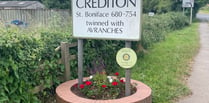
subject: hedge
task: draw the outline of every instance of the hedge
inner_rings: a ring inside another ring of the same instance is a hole
[[[49,95],[54,94],[54,88],[62,82],[64,82],[57,77],[63,76],[64,66],[58,62],[61,57],[60,51],[56,52],[54,49],[59,46],[61,41],[69,42],[69,43],[77,41],[69,36],[69,32],[52,32],[49,30],[23,30],[15,27],[7,28],[0,24],[0,71],[1,69],[0,78],[0,102],[3,103],[11,102],[12,103],[31,103],[45,102],[45,98],[49,97]],[[182,28],[189,25],[188,18],[184,16],[180,13],[169,13],[167,14],[157,15],[150,17],[147,15],[143,15],[143,19],[142,40],[139,42],[135,42],[133,43],[136,48],[139,44],[146,48],[151,46],[155,43],[164,40],[166,36],[167,32]],[[84,62],[85,76],[87,76],[91,73],[95,72],[98,68],[95,69],[95,65],[100,64],[103,60],[105,65],[101,69],[105,68],[106,73],[111,73],[118,70],[119,68],[115,61],[116,52],[121,48],[125,46],[123,41],[88,40],[84,40]],[[31,91],[34,87],[41,84],[44,84],[45,90],[34,95]],[[72,79],[77,78],[77,61],[71,62],[72,74]],[[69,50],[74,53],[78,53],[77,52],[76,48]],[[40,69],[44,69],[44,70],[40,72]],[[55,84],[51,87],[51,83]]]
[[[151,17],[147,15],[143,15],[143,19],[142,36],[142,40],[141,42],[144,48],[148,48],[149,47],[155,43],[165,39],[167,33],[174,30],[180,29],[184,27],[189,25],[189,18],[184,15],[180,12],[178,13],[171,12],[169,13],[158,15]]]

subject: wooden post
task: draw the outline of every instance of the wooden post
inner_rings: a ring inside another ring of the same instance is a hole
[[[82,39],[78,39],[78,84],[83,84],[83,40]]]
[[[65,42],[61,42],[61,48],[62,62],[64,63],[65,69],[65,74],[64,72],[65,77],[65,81],[71,80],[70,79],[70,70],[69,57],[70,56],[69,51],[69,45],[68,47],[69,44]]]
[[[131,82],[130,84],[131,78],[131,72],[130,68],[127,68],[125,72],[125,82],[126,80],[125,85],[125,96],[130,96],[131,94]],[[130,41],[126,41],[125,46],[127,48],[131,48],[131,42]]]

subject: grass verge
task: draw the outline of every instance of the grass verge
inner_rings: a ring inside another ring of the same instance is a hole
[[[165,41],[156,44],[151,48],[149,48],[149,52],[143,58],[139,58],[136,66],[132,70],[132,78],[143,82],[148,85],[152,88],[153,102],[154,103],[172,103],[174,99],[184,95],[188,95],[191,91],[185,86],[184,81],[185,77],[189,75],[190,67],[190,63],[191,63],[194,56],[196,55],[199,48],[198,24],[196,23],[188,27],[184,28],[184,29],[172,32],[167,36]]]
[[[200,10],[199,13],[202,14],[209,14],[209,11],[205,10]]]

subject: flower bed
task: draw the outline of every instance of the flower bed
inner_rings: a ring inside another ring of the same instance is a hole
[[[118,99],[104,100],[99,100],[89,99],[78,96],[71,91],[71,88],[76,84],[77,84],[78,79],[74,80],[71,80],[64,83],[63,83],[56,88],[56,92],[57,96],[56,95],[57,103],[118,103],[116,102],[121,103],[150,103],[152,102],[151,97],[151,88],[139,81],[133,80],[131,80],[131,83],[137,84],[135,88],[136,88],[136,92],[133,94],[129,96]],[[84,80],[88,80],[90,78],[84,78]]]
[[[106,73],[102,72],[101,73],[97,73],[93,75],[90,76],[88,80],[84,81],[83,84],[77,85],[79,84],[75,84],[71,89],[72,92],[74,92],[74,94],[78,95],[78,96],[90,99],[103,100],[114,99],[118,99],[124,97],[125,97],[125,81],[124,79],[120,77],[118,72],[115,73],[115,76],[107,76]],[[136,91],[135,85],[133,83],[131,86],[131,94],[135,93]]]

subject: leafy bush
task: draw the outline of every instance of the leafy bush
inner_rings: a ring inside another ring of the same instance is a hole
[[[109,40],[111,41],[99,40],[84,40],[84,60],[85,68],[89,68],[86,71],[91,74],[93,74],[89,71],[93,70],[94,71],[98,71],[97,69],[105,69],[108,74],[116,71],[119,67],[116,62],[115,57],[115,56],[117,52],[120,48],[124,47],[124,42],[115,41]],[[101,61],[105,64],[104,67],[100,67],[100,66]],[[107,69],[104,68],[109,68]],[[87,74],[86,76],[88,76]]]
[[[10,28],[6,30],[1,28],[0,39],[0,67],[2,72],[0,75],[1,79],[0,86],[1,90],[0,99],[1,102],[13,102],[17,103],[24,102],[33,102],[38,101],[37,96],[33,95],[31,91],[34,87],[44,83],[44,87],[51,88],[51,82],[58,84],[61,82],[57,77],[62,76],[63,69],[64,69],[62,65],[57,62],[60,57],[60,53],[57,53],[53,50],[59,45],[60,41],[65,41],[66,35],[62,34],[44,33],[40,33],[40,38],[34,37],[33,34],[25,34],[17,29]]]
[[[156,15],[152,17],[151,17],[147,15],[143,15],[142,35],[142,40],[141,42],[144,48],[146,48],[150,47],[154,43],[164,40],[166,35],[168,32],[173,30],[180,29],[188,25],[189,25],[189,19],[185,16],[181,14],[183,13],[178,13],[170,12],[172,13],[168,13],[160,15]]]
[[[144,13],[147,13],[151,11],[157,13],[161,13],[159,14],[171,12],[173,11],[174,12],[178,11],[181,12],[182,10],[182,0],[165,0],[167,1],[163,0],[151,0],[147,1],[144,1],[143,4],[144,7],[143,10]],[[208,0],[195,0],[194,3],[194,17],[195,15],[201,7],[206,5],[208,2],[209,4]],[[190,10],[190,8],[185,8],[185,12],[189,12]]]
[[[1,72],[0,84],[1,92],[0,96],[1,98],[1,102],[15,102],[13,103],[28,102],[37,101],[37,98],[31,94],[28,90],[32,88],[31,82],[33,84],[31,76],[31,70],[32,70],[38,66],[37,62],[40,56],[39,53],[41,49],[38,48],[39,43],[35,38],[31,38],[28,36],[22,35],[18,35],[17,36],[18,32],[14,30],[2,31],[2,29],[1,28],[0,49],[0,66],[2,73]]]

